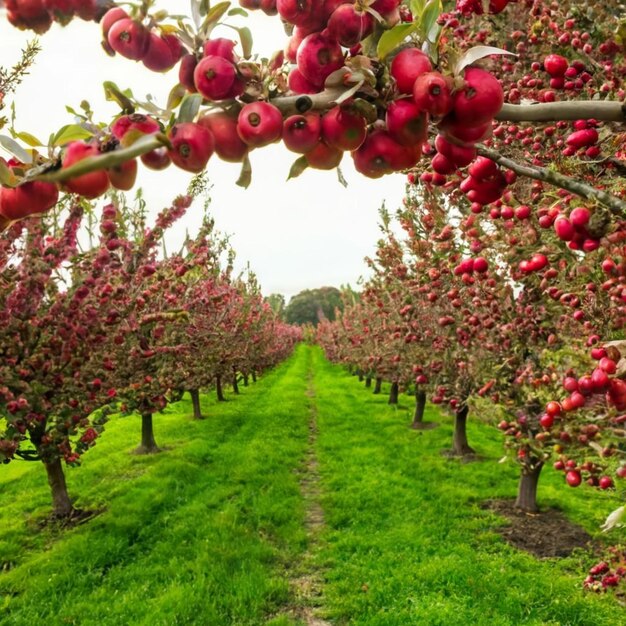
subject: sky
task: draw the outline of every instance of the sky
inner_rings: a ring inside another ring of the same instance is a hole
[[[213,155],[207,169],[211,186],[210,212],[216,220],[217,229],[228,235],[237,255],[237,265],[240,270],[248,263],[257,276],[264,294],[281,293],[288,299],[303,289],[356,283],[365,270],[364,257],[373,253],[379,236],[377,212],[384,201],[391,211],[400,205],[404,192],[405,176],[397,174],[371,181],[355,172],[349,154],[344,156],[341,168],[348,185],[347,190],[339,182],[336,172],[307,170],[298,179],[286,181],[291,164],[299,155],[290,152],[280,143],[251,152],[252,183],[246,191],[235,185],[239,172],[239,164],[224,163]],[[77,110],[82,100],[88,100],[98,121],[110,121],[119,111],[114,104],[105,101],[102,83],[110,79],[123,89],[129,87],[138,99],[150,93],[157,104],[165,105],[168,92],[177,81],[177,68],[166,74],[153,73],[139,64],[121,57],[109,58],[100,47],[101,35],[98,25],[75,20],[65,28],[55,25],[39,39],[43,49],[29,75],[7,103],[15,102],[17,131],[28,131],[43,140],[62,126],[74,121],[65,108],[67,104]],[[176,195],[185,191],[192,175],[172,166],[164,172],[153,172],[141,166],[138,181],[152,214],[167,206]],[[255,53],[265,56],[284,46],[286,38],[279,19],[253,11],[248,18],[238,18],[234,24],[247,25],[253,33]],[[21,51],[34,34],[13,29],[2,14],[0,18],[0,65],[7,68],[19,59]],[[200,224],[201,210],[193,207],[168,236],[168,249],[175,250],[188,230],[192,234]],[[181,13],[181,5],[189,6],[182,0],[160,2],[161,6]],[[215,31],[215,36],[237,37],[233,30]]]

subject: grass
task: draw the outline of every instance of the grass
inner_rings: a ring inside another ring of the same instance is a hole
[[[36,464],[11,464],[0,471],[2,495],[0,561],[13,567],[0,576],[0,624],[159,625],[192,624],[213,625],[257,625],[288,600],[288,586],[283,569],[302,552],[306,539],[302,524],[304,514],[297,474],[307,440],[306,360],[301,352],[231,401],[219,404],[203,396],[206,421],[192,421],[191,401],[182,401],[154,419],[157,443],[170,449],[157,455],[142,458],[130,453],[140,439],[140,418],[120,418],[111,422],[98,445],[86,455],[83,468],[67,471],[70,493],[81,494],[79,505],[91,507],[107,506],[105,512],[86,524],[69,531],[37,530],[37,523],[50,507],[43,469]]]
[[[497,430],[470,420],[468,438],[484,459],[468,465],[446,459],[438,453],[451,442],[451,421],[430,409],[426,417],[443,423],[437,430],[418,432],[409,429],[411,400],[402,396],[400,408],[387,406],[384,395],[374,396],[345,372],[325,361],[319,349],[301,345],[291,359],[224,404],[203,396],[204,421],[191,420],[191,401],[183,400],[155,419],[156,442],[168,450],[148,458],[130,454],[139,441],[140,418],[115,418],[96,447],[86,455],[83,468],[67,471],[70,493],[82,496],[77,505],[106,511],[83,525],[66,531],[38,527],[50,507],[43,469],[37,464],[13,463],[0,468],[0,570],[0,625],[107,625],[296,626],[297,621],[280,613],[296,601],[288,578],[307,550],[305,507],[299,484],[307,454],[311,408],[314,404],[319,434],[315,443],[325,524],[312,562],[324,576],[323,614],[333,625],[384,626],[475,625],[610,626],[624,622],[624,611],[612,598],[582,594],[581,575],[590,558],[582,553],[563,560],[537,560],[508,546],[495,532],[502,519],[478,506],[484,499],[514,495],[517,475],[514,465],[497,465],[503,446]],[[608,494],[563,488],[556,472],[546,471],[539,488],[542,505],[557,505],[594,535],[611,505]],[[307,395],[309,372],[313,373],[314,398]]]
[[[485,499],[515,495],[518,468],[496,463],[502,455],[502,441],[496,429],[471,421],[468,425],[469,440],[484,460],[466,464],[445,458],[437,452],[451,446],[452,422],[430,407],[425,417],[443,423],[439,429],[422,432],[410,430],[411,400],[403,396],[400,408],[386,406],[386,397],[367,394],[355,378],[327,362],[317,350],[314,355],[315,383],[319,433],[317,447],[324,495],[322,503],[326,516],[325,547],[319,555],[319,565],[326,570],[325,604],[330,622],[358,626],[456,625],[611,626],[625,621],[624,610],[611,598],[585,595],[581,592],[582,572],[590,557],[581,554],[562,560],[538,560],[507,545],[494,531],[504,520],[479,507]],[[541,479],[539,496],[543,505],[557,505],[594,535],[611,505],[602,494],[563,488],[562,477],[548,470]]]

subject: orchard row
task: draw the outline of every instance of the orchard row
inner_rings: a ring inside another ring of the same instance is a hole
[[[451,449],[457,457],[474,454],[465,426],[473,414],[502,430],[507,451],[521,468],[516,506],[530,512],[537,512],[537,487],[542,468],[549,463],[564,475],[564,483],[576,488],[584,482],[602,490],[625,491],[626,459],[623,447],[626,418],[626,342],[623,338],[624,319],[623,288],[626,281],[626,257],[623,244],[606,243],[582,260],[579,252],[563,249],[553,228],[541,226],[539,216],[512,213],[501,228],[494,227],[494,216],[484,213],[461,216],[443,191],[424,185],[408,185],[405,205],[393,219],[383,210],[383,237],[368,264],[373,276],[364,286],[360,300],[347,305],[335,322],[323,322],[318,328],[318,339],[329,357],[379,384],[384,380],[392,384],[390,402],[396,402],[399,391],[415,394],[416,405],[413,428],[422,429],[435,426],[422,420],[426,400],[451,411],[456,423]],[[542,250],[528,259],[528,247]],[[600,264],[595,257],[600,254],[605,258]]]
[[[238,385],[287,357],[300,337],[300,331],[279,321],[261,295],[253,276],[237,277],[232,272],[232,252],[214,230],[212,221],[206,219],[196,236],[187,240],[182,252],[162,258],[158,254],[168,229],[183,216],[193,200],[190,195],[178,197],[171,206],[160,213],[154,225],[147,225],[143,215],[117,203],[105,205],[98,221],[82,202],[72,201],[58,224],[51,216],[41,220],[20,220],[4,232],[0,247],[0,304],[2,359],[0,366],[0,460],[5,463],[17,458],[42,461],[48,474],[55,516],[70,516],[74,511],[66,490],[61,460],[71,465],[80,464],[81,456],[98,442],[110,413],[139,413],[142,418],[142,440],[137,452],[149,453],[157,450],[151,416],[190,391],[196,419],[201,417],[198,391],[215,387],[221,400],[223,384]],[[83,245],[87,232],[92,245]]]

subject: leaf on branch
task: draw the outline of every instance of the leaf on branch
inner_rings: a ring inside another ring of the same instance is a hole
[[[415,18],[419,18],[422,16],[424,9],[426,5],[426,0],[411,0],[409,7],[412,14]]]
[[[167,105],[167,110],[172,111],[178,107],[182,101],[184,97],[187,92],[185,87],[181,84],[176,84],[171,90],[168,96]]]
[[[19,139],[28,145],[32,147],[39,147],[45,145],[33,135],[27,132],[16,132],[11,129],[11,133],[14,138]]]
[[[51,145],[54,147],[62,146],[73,141],[90,139],[92,137],[92,133],[80,125],[76,124],[64,125],[52,138]]]
[[[32,163],[32,156],[18,144],[15,140],[8,136],[4,135],[0,135],[0,146],[7,152],[23,163],[28,164]]]
[[[208,35],[228,10],[230,7],[230,1],[225,1],[217,4],[209,9],[207,13],[201,28],[202,32]]]
[[[237,16],[248,17],[248,14],[249,15],[247,11],[241,7],[236,7],[231,9],[230,9],[227,14],[229,17],[232,16]]]
[[[0,160],[0,183],[4,186],[9,187],[13,187],[17,186],[18,182],[17,178],[3,160]]]
[[[459,75],[465,67],[466,67],[481,59],[491,55],[504,55],[519,56],[516,54],[500,48],[489,46],[475,46],[467,51],[458,61],[454,68],[454,74]]]
[[[203,99],[202,95],[198,94],[187,94],[183,99],[180,107],[177,119],[177,123],[192,122],[195,118],[199,111],[199,109]]]
[[[432,29],[437,26],[437,21],[443,10],[443,8],[441,0],[429,0],[421,14],[421,18],[419,22],[419,28],[422,40],[428,40],[432,41]]]
[[[117,85],[111,81],[105,81],[103,85],[105,92],[105,99],[109,101],[114,101],[119,105],[126,114],[131,114],[135,112],[135,107],[133,103],[125,93],[121,91]]]
[[[377,55],[381,60],[394,50],[404,41],[407,36],[416,31],[416,25],[413,23],[407,23],[405,24],[399,24],[384,32],[380,38],[377,47]]]
[[[243,58],[248,59],[252,56],[253,39],[251,31],[248,27],[239,27],[235,29],[238,32],[243,52]]]
[[[296,160],[291,166],[287,180],[300,176],[309,166],[307,158],[303,155]]]
[[[251,182],[252,174],[252,170],[250,160],[247,154],[242,164],[240,175],[236,183],[237,185],[246,189],[248,188]]]

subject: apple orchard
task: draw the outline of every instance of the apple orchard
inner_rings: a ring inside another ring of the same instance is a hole
[[[301,330],[282,323],[264,301],[253,275],[243,278],[233,272],[228,245],[208,217],[176,255],[159,254],[168,230],[206,190],[203,175],[215,158],[241,164],[240,186],[250,183],[249,152],[280,141],[295,157],[289,176],[306,175],[307,168],[335,170],[345,158],[366,178],[407,171],[405,203],[396,212],[381,211],[381,236],[359,298],[348,302],[336,321],[320,323],[316,337],[330,359],[343,363],[371,383],[391,382],[391,403],[401,391],[415,395],[414,429],[435,427],[422,419],[426,400],[446,408],[455,418],[452,454],[465,457],[474,453],[465,428],[469,419],[485,419],[501,430],[507,452],[520,468],[517,507],[536,512],[540,473],[549,466],[562,473],[564,486],[626,492],[626,337],[626,132],[626,24],[621,3],[576,1],[438,0],[247,0],[213,3],[191,0],[189,15],[169,14],[150,1],[118,3],[98,0],[5,0],[6,18],[16,27],[43,35],[53,22],[96,20],[101,26],[103,53],[122,56],[134,72],[167,72],[172,87],[167,103],[141,103],[123,86],[105,83],[106,95],[120,106],[115,119],[96,119],[85,109],[60,129],[51,128],[48,146],[2,119],[0,174],[1,279],[0,458],[42,461],[50,484],[54,514],[61,517],[75,513],[65,485],[63,463],[75,465],[104,432],[107,414],[134,411],[142,417],[141,453],[158,450],[152,416],[187,390],[200,417],[199,390],[244,381],[284,359],[302,337]],[[190,185],[152,224],[118,192],[134,189],[138,168],[178,168],[195,175]],[[285,39],[271,59],[255,56],[251,30],[233,25],[233,40],[212,35],[213,29],[256,10],[284,23]],[[584,584],[593,590],[626,587],[626,554],[616,549],[590,572]],[[32,43],[17,66],[0,73],[0,98],[5,110],[39,49]],[[619,523],[622,507],[611,515],[608,527]]]

